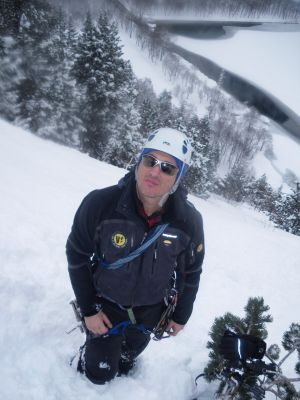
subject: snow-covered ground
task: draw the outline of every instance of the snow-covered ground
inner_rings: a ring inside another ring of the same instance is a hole
[[[282,187],[283,192],[289,193],[291,189],[285,181],[284,176],[291,170],[299,180],[300,178],[300,143],[290,136],[278,125],[274,123],[271,123],[270,128],[270,132],[272,136],[273,150],[275,158],[271,160],[266,157],[263,152],[257,153],[252,162],[253,169],[257,178],[265,174],[270,185],[274,188]]]
[[[254,83],[276,97],[289,107],[300,116],[300,53],[299,49],[300,39],[300,24],[292,25],[277,25],[278,31],[274,31],[274,24],[260,26],[244,28],[228,27],[224,27],[227,35],[216,40],[208,39],[205,40],[188,38],[183,36],[173,36],[174,41],[180,46],[188,50],[205,57],[215,62],[222,67]]]
[[[299,267],[300,253],[300,238],[274,228],[265,217],[244,206],[230,205],[215,197],[205,201],[193,197],[189,198],[201,212],[204,218],[207,250],[200,289],[196,300],[193,314],[184,331],[176,337],[160,342],[152,342],[140,358],[137,368],[129,378],[118,378],[102,387],[94,386],[69,366],[69,361],[85,338],[78,330],[68,336],[65,332],[76,325],[69,302],[73,297],[67,270],[65,255],[65,242],[71,226],[74,214],[81,200],[89,191],[116,183],[125,171],[93,159],[76,151],[38,138],[5,122],[0,121],[0,256],[1,260],[0,279],[0,374],[1,378],[0,393],[1,400],[21,399],[28,400],[72,400],[76,399],[103,400],[135,399],[156,400],[163,398],[177,400],[190,399],[195,376],[202,371],[208,359],[207,343],[209,330],[215,317],[229,311],[242,316],[244,306],[250,296],[263,296],[270,307],[275,321],[269,325],[268,343],[280,342],[281,336],[291,322],[299,322],[300,299],[299,295],[300,277]],[[204,400],[213,399],[212,387],[201,381],[198,387]],[[292,366],[287,366],[289,375],[293,375]]]
[[[189,50],[206,57],[233,72],[253,82],[276,96],[300,115],[300,53],[298,49],[300,41],[300,27],[293,25],[284,32],[270,32],[265,28],[240,28],[226,27],[229,36],[215,40],[193,39],[181,36],[173,36],[173,40],[179,45]],[[256,177],[266,174],[268,181],[275,189],[283,185],[283,190],[287,192],[291,189],[284,183],[283,177],[288,169],[300,179],[300,142],[291,137],[278,125],[271,122],[269,132],[272,136],[275,158],[272,162],[261,153],[257,154],[252,164]],[[137,45],[134,37],[130,37],[126,32],[121,31],[121,35],[124,57],[130,60],[135,74],[140,78],[150,78],[157,94],[161,93],[165,89],[171,91],[176,98],[176,86],[179,82],[168,79],[160,62],[153,63],[149,58],[146,51],[142,51]],[[201,103],[196,92],[188,94],[186,100],[194,105],[199,115],[204,115],[206,105]],[[216,84],[198,71],[198,78],[211,87]]]
[[[200,116],[206,115],[207,111],[207,105],[199,100],[199,90],[197,87],[192,90],[186,90],[184,82],[177,78],[175,79],[169,76],[168,70],[165,68],[160,60],[150,60],[147,48],[143,50],[137,45],[135,38],[120,28],[120,36],[124,58],[130,60],[132,68],[135,74],[139,79],[143,79],[147,78],[151,79],[154,91],[157,95],[161,94],[164,90],[171,92],[173,102],[176,106],[180,106],[180,102],[188,102],[189,105],[192,105],[196,113]],[[206,77],[203,73],[193,67],[183,59],[181,59],[180,63],[189,69],[199,80],[207,85],[214,87],[215,86],[215,82]]]

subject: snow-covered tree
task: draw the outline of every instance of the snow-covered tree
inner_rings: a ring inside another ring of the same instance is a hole
[[[208,118],[206,117],[200,120],[194,115],[191,119],[188,125],[188,133],[191,139],[193,149],[191,165],[186,179],[186,183],[190,190],[202,196],[206,197],[214,182],[214,178],[216,163],[213,158],[214,156],[210,143],[210,138],[211,132]]]
[[[21,76],[16,86],[17,100],[17,122],[41,136],[72,146],[78,146],[79,136],[83,130],[81,120],[76,116],[79,112],[78,95],[74,88],[74,79],[69,76],[73,57],[72,53],[76,36],[75,30],[67,20],[63,12],[52,7],[46,2],[35,0],[23,6],[20,22],[20,28],[18,38],[18,46],[22,61],[20,65]]]
[[[32,0],[34,1],[24,3],[20,20],[20,24],[18,38],[18,46],[20,53],[21,62],[20,66],[21,76],[16,88],[17,98],[17,104],[18,122],[24,126],[35,132],[45,123],[50,106],[45,97],[45,88],[51,84],[51,62],[49,66],[49,41],[56,23],[54,9],[46,2],[39,0]]]
[[[119,106],[115,116],[110,123],[109,131],[113,132],[109,139],[107,144],[104,149],[103,160],[120,167],[127,168],[134,164],[136,156],[140,152],[145,137],[139,132],[141,131],[139,123],[140,119],[140,115],[137,108],[136,99],[136,84],[135,79],[129,64],[127,64],[128,72],[128,80],[119,91]]]
[[[158,97],[157,106],[158,118],[159,126],[162,127],[172,127],[173,121],[173,114],[172,97],[171,93],[166,90],[164,90]]]
[[[221,195],[230,200],[240,202],[245,201],[247,197],[249,192],[249,188],[253,181],[246,164],[242,163],[234,166],[230,172],[226,175],[224,179],[221,179],[218,183],[216,187],[216,192]]]
[[[17,35],[19,28],[20,18],[24,1],[22,0],[2,0],[0,3],[0,35],[2,34],[6,36],[11,36],[15,37]]]
[[[136,99],[136,103],[139,114],[140,120],[140,125],[139,130],[141,135],[146,139],[151,131],[161,126],[158,117],[157,97],[154,91],[152,83],[148,77],[144,79],[136,79],[136,92],[137,90]]]
[[[139,107],[140,123],[140,131],[142,135],[146,138],[149,133],[153,130],[160,126],[159,122],[158,121],[158,111],[155,103],[154,105],[150,100],[146,99],[145,99]]]
[[[137,94],[136,101],[139,108],[144,101],[148,101],[153,107],[156,102],[157,102],[157,97],[154,91],[153,85],[151,80],[148,78],[144,78],[146,79],[138,79],[137,78],[136,83]]]
[[[50,81],[43,81],[41,89],[43,92],[43,103],[46,105],[42,111],[41,119],[44,119],[44,124],[41,120],[41,125],[37,132],[40,135],[71,146],[79,147],[80,136],[84,130],[81,120],[78,116],[80,111],[79,106],[80,93],[75,87],[75,80],[70,76],[70,72],[73,62],[73,52],[76,39],[76,33],[70,21],[68,22],[65,15],[60,11],[57,15],[57,22],[47,43],[48,64],[51,76]]]
[[[122,53],[116,25],[110,22],[106,14],[100,14],[97,24],[94,24],[89,13],[86,18],[82,34],[79,38],[77,52],[72,72],[77,82],[83,93],[82,100],[82,111],[81,116],[85,130],[82,140],[82,149],[87,152],[93,157],[101,159],[104,149],[107,144],[110,137],[117,133],[115,130],[117,126],[120,128],[120,111],[123,106],[128,83],[132,77],[132,72],[129,63],[122,58]]]
[[[0,117],[12,122],[16,116],[16,89],[17,83],[19,79],[18,66],[18,52],[15,47],[16,46],[16,42],[13,36],[9,36],[1,37],[0,35]]]
[[[248,193],[248,202],[252,205],[257,209],[261,211],[272,212],[274,205],[274,198],[275,194],[271,186],[267,181],[266,175],[264,173],[260,178],[254,181],[250,185]]]
[[[284,195],[282,195],[281,200],[276,202],[276,207],[274,211],[270,214],[270,218],[278,227],[296,235],[300,236],[300,192],[298,188],[292,190],[292,193]]]

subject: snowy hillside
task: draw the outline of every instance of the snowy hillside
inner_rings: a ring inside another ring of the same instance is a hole
[[[300,24],[286,25],[263,24],[265,25],[245,28],[225,27],[226,35],[216,40],[208,39],[194,39],[182,36],[173,36],[173,40],[180,46],[195,53],[206,57],[226,69],[237,74],[259,86],[279,99],[300,116],[300,78],[299,74],[300,64],[300,54],[298,50],[300,38]]]
[[[1,378],[0,395],[1,400],[21,399],[28,400],[72,400],[76,399],[103,400],[135,399],[156,400],[163,398],[178,400],[190,399],[193,387],[193,379],[203,368],[207,360],[206,342],[213,319],[227,311],[243,315],[243,308],[249,296],[263,296],[270,306],[274,321],[269,328],[268,343],[279,342],[282,334],[291,322],[298,322],[300,302],[299,294],[300,276],[299,270],[300,248],[300,238],[276,229],[261,215],[245,207],[230,205],[213,197],[207,201],[190,198],[203,215],[205,226],[207,252],[201,284],[192,317],[185,329],[178,337],[158,342],[152,342],[142,356],[134,373],[129,378],[118,378],[103,387],[94,386],[77,373],[68,363],[83,341],[83,335],[77,330],[68,336],[65,332],[76,325],[71,308],[68,303],[73,296],[68,276],[65,255],[65,242],[71,226],[74,213],[84,195],[91,190],[116,183],[125,171],[97,161],[71,149],[40,139],[0,120],[0,255],[1,259],[0,286],[1,305],[0,322],[0,374]],[[201,381],[200,388],[204,399],[212,399],[212,387]]]
[[[300,37],[299,25],[292,26],[288,25],[285,32],[271,32],[264,26],[260,28],[240,28],[226,27],[227,35],[217,40],[207,39],[194,39],[182,36],[171,36],[174,42],[186,49],[206,57],[211,60],[264,89],[272,94],[299,114],[300,99],[299,94],[300,76],[298,72],[300,65],[300,58],[297,47]],[[283,190],[288,193],[289,189],[284,182],[284,176],[288,169],[300,178],[300,143],[288,135],[285,130],[271,121],[269,132],[272,137],[274,153],[276,158],[271,162],[263,153],[258,153],[252,164],[257,179],[265,173],[269,183],[276,189],[283,185]],[[142,51],[137,45],[135,39],[122,30],[120,32],[123,47],[124,57],[130,61],[134,71],[138,78],[150,78],[156,93],[160,93],[165,89],[171,91],[175,99],[178,92],[178,85],[184,85],[176,80],[169,79],[160,62],[151,63],[146,51]],[[207,104],[201,103],[196,91],[188,94],[185,100],[191,103],[200,116],[206,115]],[[216,84],[199,71],[197,71],[198,79],[213,88]],[[194,68],[186,62],[195,74]],[[284,28],[278,27],[278,31]]]

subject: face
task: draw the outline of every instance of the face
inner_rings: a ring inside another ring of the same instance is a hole
[[[136,172],[137,185],[137,189],[140,196],[146,198],[160,199],[164,194],[168,193],[175,183],[177,174],[170,176],[161,171],[160,166],[156,165],[153,167],[145,167],[141,161]],[[165,161],[172,164],[176,167],[176,162],[174,158],[166,153],[159,151],[153,151],[149,154],[161,161]]]

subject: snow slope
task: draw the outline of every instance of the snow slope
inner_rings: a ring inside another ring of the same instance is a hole
[[[299,180],[300,178],[300,142],[297,141],[289,135],[278,125],[274,123],[271,123],[270,130],[272,137],[273,152],[275,157],[272,161],[266,157],[263,152],[258,152],[253,159],[252,164],[257,179],[264,174],[265,174],[270,185],[274,188],[282,187],[283,192],[288,193],[291,191],[291,187],[285,182],[284,176],[291,170]]]
[[[207,114],[207,105],[203,100],[199,101],[199,90],[196,86],[193,91],[190,88],[186,89],[184,79],[170,77],[167,70],[159,59],[154,61],[150,59],[147,49],[142,50],[137,44],[133,35],[131,36],[119,26],[120,32],[120,36],[124,58],[130,60],[132,68],[137,78],[141,79],[150,78],[156,95],[160,94],[165,90],[171,92],[174,105],[178,106],[183,102],[187,102],[189,106],[193,106],[194,110],[200,117]],[[191,68],[191,65],[181,58],[180,64],[184,65],[200,81],[210,86],[215,86],[215,82],[206,77],[204,74],[195,68]]]
[[[300,54],[297,50],[297,41],[300,42],[300,31],[272,32],[241,28],[226,27],[230,34],[223,39],[213,40],[193,39],[181,36],[172,36],[175,42],[186,49],[207,57],[233,72],[250,80],[268,90],[300,114],[300,92],[297,88],[300,88]],[[272,162],[265,157],[263,153],[258,153],[252,163],[256,177],[266,174],[269,183],[276,189],[283,185],[284,192],[289,192],[290,188],[284,183],[283,177],[287,170],[291,170],[300,180],[300,142],[291,137],[278,125],[270,121],[270,127],[269,131],[272,136],[274,152],[276,159]],[[134,38],[121,30],[121,35],[124,57],[130,61],[134,71],[138,78],[150,78],[153,84],[154,90],[158,94],[165,90],[171,91],[175,100],[178,93],[177,86],[183,84],[169,78],[160,62],[152,62],[147,55],[147,51],[142,51],[137,45]],[[200,117],[206,114],[206,103],[200,102],[197,92],[186,94],[186,100],[193,105]],[[209,79],[199,71],[197,73],[193,67],[193,72],[197,74],[198,78],[207,85],[214,86],[214,82]]]
[[[65,332],[76,325],[71,308],[68,303],[73,296],[68,276],[65,255],[65,242],[71,226],[74,214],[82,198],[91,190],[116,183],[125,171],[93,159],[76,151],[38,138],[5,122],[0,121],[0,254],[1,261],[0,280],[0,374],[1,378],[0,393],[1,400],[21,399],[30,400],[71,400],[87,398],[91,400],[130,400],[135,399],[156,400],[163,398],[177,400],[189,399],[192,393],[194,377],[203,369],[208,358],[206,344],[213,319],[227,311],[243,315],[243,308],[249,296],[263,296],[270,306],[274,321],[269,327],[269,344],[280,341],[281,335],[291,322],[298,322],[300,303],[299,293],[300,275],[299,270],[300,248],[300,238],[274,228],[265,217],[246,207],[231,205],[215,198],[205,201],[191,197],[196,207],[202,212],[205,225],[207,253],[204,265],[201,286],[195,303],[194,312],[184,331],[178,337],[158,342],[152,342],[140,358],[137,368],[129,378],[118,378],[102,387],[94,386],[68,365],[69,361],[83,341],[83,335],[77,330],[68,336]],[[203,399],[212,399],[212,387],[201,381],[199,388]]]
[[[276,97],[289,107],[300,116],[300,54],[299,50],[300,36],[300,24],[290,25],[278,25],[276,32],[273,24],[270,25],[266,24],[260,27],[239,28],[231,27],[224,27],[227,35],[216,40],[210,40],[194,39],[181,36],[173,36],[174,41],[180,46],[188,50],[205,57],[215,62],[222,67],[254,83]]]

